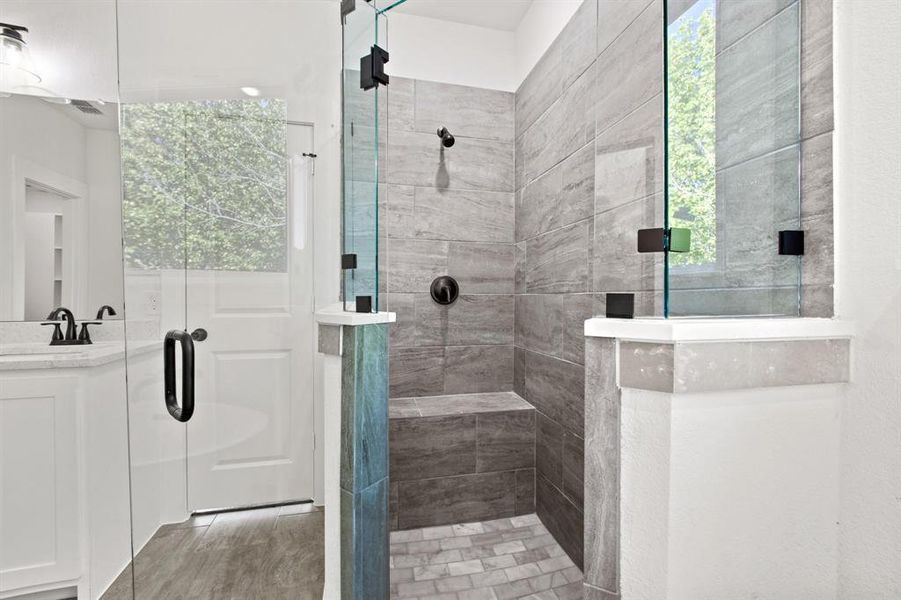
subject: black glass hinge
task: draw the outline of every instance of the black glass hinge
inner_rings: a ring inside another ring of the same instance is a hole
[[[778,232],[778,253],[781,255],[804,255],[805,251],[804,230],[783,230]]]
[[[652,229],[642,229],[637,232],[637,252],[642,253],[671,252],[688,252],[690,248],[691,230],[683,228],[672,228],[668,229],[660,228],[654,228]]]
[[[356,296],[355,301],[355,311],[358,313],[372,313],[372,297],[367,295],[365,296]]]
[[[349,270],[357,268],[357,255],[353,253],[349,254],[342,254],[341,259],[341,266],[342,270]]]
[[[341,17],[342,23],[344,23],[347,15],[351,13],[355,10],[355,0],[341,0]]]
[[[389,85],[389,77],[385,72],[385,65],[389,60],[389,53],[385,50],[376,45],[372,45],[370,54],[362,57],[360,60],[360,85],[362,90],[368,90],[376,87],[380,84]]]

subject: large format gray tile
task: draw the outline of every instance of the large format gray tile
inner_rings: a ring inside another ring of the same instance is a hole
[[[797,229],[799,225],[798,214],[800,148],[796,145],[775,153],[741,163],[720,173],[720,179],[717,192],[725,243],[720,253],[725,262],[725,275],[729,286],[740,287],[789,286],[798,284],[797,257],[778,255],[778,231],[785,229]]]
[[[454,416],[401,418],[390,420],[390,478],[394,481],[400,482],[408,480],[471,473],[476,472],[476,415],[455,415]]]
[[[535,509],[535,468],[525,469],[517,470],[515,476],[515,495],[515,511],[517,515],[532,513]]]
[[[794,4],[717,56],[716,66],[717,78],[716,103],[716,130],[717,168],[721,169],[784,147],[799,141],[799,72],[798,5]]]
[[[642,11],[628,26],[623,33],[609,44],[599,55],[597,61],[597,86],[595,91],[597,128],[598,133],[602,132],[662,91],[663,87],[662,54],[662,1],[655,0]]]
[[[616,341],[612,339],[590,338],[586,341],[586,389],[584,466],[585,494],[590,500],[584,506],[585,540],[585,582],[610,591],[618,589],[619,543],[619,513],[620,491],[619,468],[620,444],[620,397],[616,382]]]
[[[583,3],[526,78],[516,93],[516,135],[519,136],[535,122],[591,64],[595,57],[595,33],[597,18],[595,1],[590,0]]]
[[[833,2],[818,0],[801,0],[801,134],[804,139],[834,130],[833,20]]]
[[[380,111],[380,123],[387,123],[388,131],[412,131],[414,127],[414,79],[391,76],[389,88],[380,89],[380,100],[387,89],[388,101],[388,114],[384,115],[384,110]]]
[[[616,124],[598,135],[596,142],[595,181],[595,212],[600,213],[635,200],[663,191],[663,127],[662,122],[663,106],[662,94],[654,97]]]
[[[388,256],[388,288],[391,293],[406,292],[428,293],[431,283],[436,277],[447,274],[448,242],[425,240],[393,239],[389,241]]]
[[[387,293],[384,298],[386,310],[396,314],[396,322],[389,327],[390,348],[411,347],[417,345],[416,334],[415,301],[415,295],[410,293]]]
[[[454,148],[444,148],[435,134],[397,131],[391,133],[388,149],[388,164],[387,183],[392,184],[412,185],[445,189],[470,189],[512,192],[514,171],[513,145],[508,142],[470,138],[458,139]]]
[[[510,244],[502,244],[459,242],[450,242],[449,248],[447,273],[457,280],[461,293],[472,294],[514,294],[514,246]]]
[[[637,253],[637,230],[659,227],[663,217],[661,194],[632,202],[595,216],[592,264],[592,292],[617,292],[654,291],[662,280],[662,254]]]
[[[564,431],[563,427],[539,411],[536,419],[535,442],[535,462],[536,472],[561,487],[563,483],[563,459]]]
[[[816,137],[804,140],[801,145],[801,213],[802,219],[808,219],[816,216],[833,214],[833,191],[834,187],[833,168],[833,136],[831,132]]]
[[[716,14],[717,52],[724,50],[790,5],[798,0],[729,0],[718,0],[716,7]]]
[[[525,381],[526,400],[539,410],[571,431],[581,435],[584,428],[584,366],[527,351],[526,356]]]
[[[522,164],[521,184],[527,184],[594,139],[595,125],[591,109],[595,84],[596,69],[592,66],[584,72],[563,94],[558,101],[533,124],[517,141],[517,162]]]
[[[563,459],[563,492],[578,506],[582,507],[584,499],[584,439],[570,432],[565,432],[564,436]]]
[[[425,133],[434,133],[444,125],[458,140],[462,137],[482,138],[512,142],[514,137],[514,94],[508,92],[428,81],[418,80],[416,84],[415,97],[415,127],[417,131]]]
[[[628,27],[638,16],[642,14],[652,0],[601,0],[597,0],[597,53],[603,53],[614,40],[625,32]],[[669,0],[653,0],[659,2]]]
[[[541,234],[582,220],[592,215],[594,200],[595,171],[594,148],[592,144],[588,144],[543,175],[526,186],[520,191],[516,208],[516,241],[529,239]]]
[[[831,285],[835,280],[834,241],[834,226],[832,214],[824,214],[818,216],[802,219],[801,226],[805,233],[805,253],[801,261],[801,282],[803,286]]]
[[[528,294],[517,296],[515,304],[515,342],[517,346],[580,364],[583,362],[584,336],[584,321],[594,315],[594,296],[589,294]]]
[[[425,347],[423,348],[392,348],[390,354],[389,385],[391,397],[407,397],[444,394],[444,372],[445,360],[443,347]]]
[[[581,569],[583,562],[583,514],[580,509],[559,490],[539,474],[536,478],[536,510],[542,522],[547,528],[577,566]]]
[[[513,343],[513,324],[514,316],[512,295],[467,295],[463,293],[453,304],[446,306],[436,304],[428,295],[417,295],[417,335],[421,344],[438,345],[509,345]]]
[[[413,237],[414,225],[414,192],[415,188],[411,186],[388,185],[380,187],[379,193],[380,201],[379,226],[384,228],[388,238],[406,238]],[[385,188],[385,194],[382,193],[381,188]]]
[[[585,220],[580,222],[539,236],[528,241],[526,247],[526,268],[525,275],[526,289],[527,293],[570,292],[583,292],[588,291],[590,236],[591,220]]]
[[[421,238],[448,240],[508,243],[513,241],[514,217],[514,194],[506,192],[490,192],[470,190],[446,190],[431,188],[417,188],[415,196],[415,216],[414,220],[415,236]]]
[[[402,482],[398,486],[398,525],[400,529],[442,525],[513,516],[515,512],[515,471],[506,471]]]
[[[445,349],[445,394],[463,394],[485,392],[510,391],[513,387],[513,345],[504,346],[450,346]]]
[[[477,446],[477,472],[484,472],[514,469],[533,468],[535,464],[535,410],[481,414],[477,416],[478,421]]]
[[[514,245],[514,294],[523,294],[526,290],[525,276],[526,260],[526,242],[521,242]]]

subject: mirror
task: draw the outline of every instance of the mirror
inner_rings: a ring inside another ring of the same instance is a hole
[[[0,167],[0,321],[43,321],[59,305],[70,309],[78,320],[94,319],[102,305],[110,305],[117,315],[103,318],[121,318],[123,311],[118,115],[115,81],[115,38],[106,33],[110,7],[78,2],[66,7],[67,18],[61,18],[59,5],[2,1],[0,5]],[[81,26],[65,27],[68,17],[85,26],[90,23],[96,34],[88,35]]]

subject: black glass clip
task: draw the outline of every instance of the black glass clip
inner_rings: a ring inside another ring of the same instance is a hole
[[[642,229],[637,232],[637,251],[640,253],[648,253],[665,252],[666,248],[666,237],[664,228],[655,228],[651,229]]]
[[[619,318],[630,319],[634,318],[634,294],[630,293],[606,293],[606,318]]]
[[[356,296],[355,300],[356,304],[356,313],[372,313],[372,296]]]
[[[652,229],[642,229],[637,232],[637,252],[642,253],[675,252],[688,252],[690,249],[691,230],[683,228],[672,228],[668,229],[660,228],[654,228]]]
[[[341,269],[346,270],[357,269],[357,255],[353,253],[350,254],[342,254],[341,259]]]
[[[781,255],[804,255],[805,251],[804,234],[804,230],[784,230],[778,232],[778,253]]]
[[[389,53],[385,50],[376,45],[372,45],[370,54],[362,57],[360,60],[360,85],[362,90],[368,90],[376,87],[380,84],[389,85],[389,77],[385,72],[385,65],[389,60]]]

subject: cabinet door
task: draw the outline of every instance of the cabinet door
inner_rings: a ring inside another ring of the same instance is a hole
[[[37,587],[42,588],[56,584],[72,585],[80,576],[79,549],[79,504],[76,406],[79,381],[77,377],[32,377],[22,378],[0,375],[0,541],[0,593]]]

